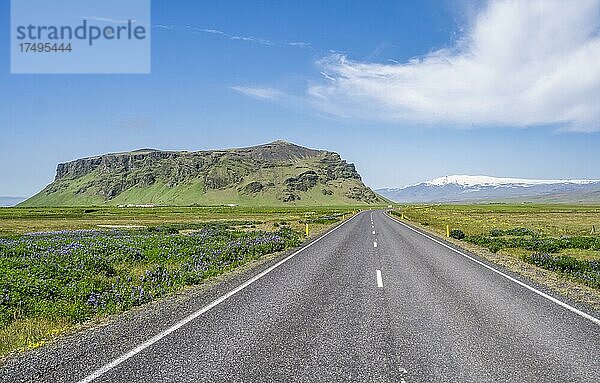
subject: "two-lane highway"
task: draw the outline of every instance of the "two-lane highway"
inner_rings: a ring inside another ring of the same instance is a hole
[[[251,382],[281,381],[348,382],[496,382],[597,382],[600,377],[600,325],[576,313],[395,221],[380,211],[367,211],[359,214],[307,248],[296,253],[277,266],[266,270],[230,294],[159,332],[155,336],[116,357],[97,356],[102,361],[93,366],[82,363],[64,374],[54,371],[49,379],[67,382],[201,382],[228,381]]]

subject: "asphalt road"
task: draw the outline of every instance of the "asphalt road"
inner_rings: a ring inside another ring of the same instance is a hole
[[[292,381],[337,382],[600,382],[600,324],[578,314],[389,218],[380,211],[362,213],[279,265],[271,264],[254,274],[251,281],[206,309],[206,298],[188,301],[179,308],[158,315],[141,312],[136,320],[121,323],[120,328],[138,325],[139,329],[129,333],[106,327],[102,336],[74,337],[63,346],[12,362],[0,372],[1,381],[120,382],[288,382]],[[244,281],[226,287],[229,292]],[[57,365],[57,359],[67,360]]]

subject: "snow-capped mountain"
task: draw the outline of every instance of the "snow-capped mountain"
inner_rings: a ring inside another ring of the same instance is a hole
[[[516,200],[538,202],[544,201],[557,202],[600,202],[600,180],[558,180],[536,179],[502,178],[486,176],[451,175],[438,178],[417,184],[399,188],[387,188],[375,190],[381,195],[397,202],[413,203],[418,202],[467,202]]]

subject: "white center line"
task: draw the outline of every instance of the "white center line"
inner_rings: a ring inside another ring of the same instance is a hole
[[[377,246],[377,242],[376,241],[374,242],[373,243],[374,248],[378,247]]]
[[[376,270],[377,286],[380,288],[384,287],[383,286],[382,275],[380,270]]]

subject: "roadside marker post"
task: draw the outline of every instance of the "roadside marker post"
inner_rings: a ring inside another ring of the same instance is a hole
[[[450,237],[450,228],[448,224],[446,226],[446,237]]]
[[[306,237],[310,236],[309,235],[309,225],[307,222],[305,227]]]

